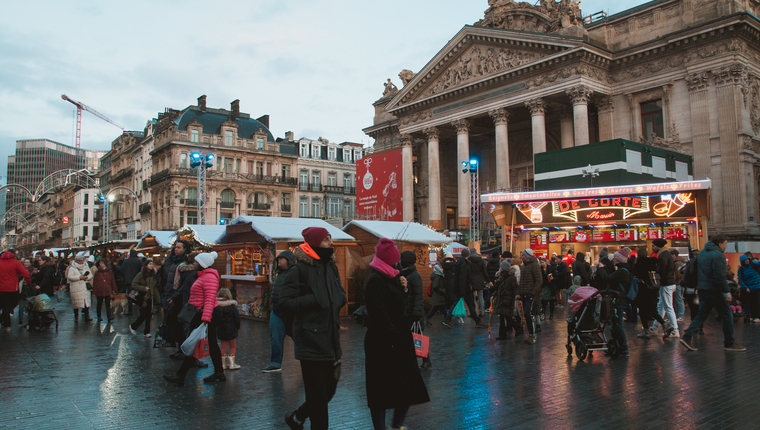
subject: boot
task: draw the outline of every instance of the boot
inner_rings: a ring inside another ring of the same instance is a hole
[[[79,319],[79,309],[73,309],[74,317],[74,322],[77,323],[78,323]]]
[[[429,358],[423,358],[423,362],[420,368],[420,370],[428,370],[432,367],[432,363]]]
[[[229,356],[229,364],[228,368],[231,370],[237,370],[241,368],[241,366],[235,364],[235,356]]]
[[[223,369],[227,369],[229,368],[227,360],[228,356],[229,355],[223,355],[222,358],[222,367]]]
[[[175,374],[167,375],[162,375],[164,379],[168,381],[176,384],[180,387],[184,387],[184,377],[179,376],[177,373],[173,373]]]
[[[90,322],[94,320],[93,319],[89,317],[89,308],[85,307],[83,310],[84,321],[86,322]]]
[[[219,382],[226,381],[226,378],[223,372],[214,372],[213,374],[205,378],[204,377],[204,382]]]

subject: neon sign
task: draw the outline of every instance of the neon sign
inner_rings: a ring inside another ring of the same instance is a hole
[[[622,210],[622,219],[626,219],[632,215],[649,211],[649,197],[616,197],[612,198],[603,198],[584,200],[552,202],[553,216],[565,218],[574,222],[578,221],[578,212],[590,211],[590,213],[586,214],[584,219],[589,219],[600,220],[611,219],[615,217],[615,211]]]
[[[681,193],[672,198],[669,194],[661,197],[662,201],[654,205],[653,211],[656,216],[663,217],[670,217],[688,204],[693,202],[691,193]]]

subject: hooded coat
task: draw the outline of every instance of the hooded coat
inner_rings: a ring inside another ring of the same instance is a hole
[[[80,265],[73,261],[67,270],[66,275],[69,282],[71,304],[73,309],[91,308],[91,295],[87,288],[86,283],[92,282],[94,278],[94,270],[87,265],[87,261]],[[85,275],[87,273],[87,280],[81,280],[80,277]]]
[[[497,276],[498,272],[500,269],[499,264],[500,266],[500,258],[493,254],[487,261],[486,268],[489,276],[488,280],[495,283]]]
[[[737,271],[737,275],[738,281],[742,289],[748,289],[752,291],[760,289],[760,274],[757,273],[756,268],[760,268],[760,263],[755,260],[750,260],[750,257],[743,255],[740,258],[741,265]],[[744,261],[748,261],[747,265]]]
[[[628,306],[629,303],[626,294],[630,287],[633,275],[632,270],[627,263],[618,263],[613,267],[606,266],[597,269],[598,282],[603,283],[605,288],[619,293],[617,298],[616,305],[621,306]]]
[[[158,297],[158,293],[155,287],[156,282],[155,277],[155,269],[146,276],[145,270],[141,270],[134,278],[132,284],[132,289],[145,293],[139,306],[142,307],[155,302],[155,298]]]
[[[364,344],[365,352],[365,366],[367,401],[370,408],[388,409],[429,402],[429,397],[418,366],[410,325],[410,321],[405,312],[406,295],[397,275],[393,278],[373,269],[367,279],[365,292],[369,322]]]
[[[191,287],[188,303],[196,307],[202,313],[201,320],[204,322],[211,322],[213,311],[218,305],[217,297],[217,293],[219,286],[220,277],[216,269],[210,268],[198,271],[198,277]]]
[[[56,269],[55,265],[52,261],[48,261],[39,268],[38,273],[37,281],[40,288],[40,293],[44,293],[53,298],[54,292],[54,286],[57,285],[56,278]]]
[[[657,258],[657,272],[660,276],[660,286],[668,286],[676,284],[675,263],[673,255],[665,249],[660,249]],[[724,278],[725,276],[725,270],[724,272]]]
[[[447,301],[446,302],[447,293],[446,288],[444,282],[445,274],[434,271],[431,273],[430,278],[432,294],[431,302],[432,306],[441,306],[446,305]]]
[[[591,277],[591,269],[589,264],[585,261],[585,257],[586,257],[584,253],[577,253],[575,262],[572,263],[572,268],[573,276],[581,276],[581,285],[590,285]]]
[[[712,242],[707,242],[704,248],[697,256],[697,274],[698,278],[697,285],[698,290],[714,291],[722,293],[727,297],[730,293],[730,289],[726,277],[726,259],[723,252],[720,247]]]
[[[129,258],[125,259],[122,264],[122,269],[124,280],[125,285],[130,285],[133,281],[135,277],[142,269],[142,262],[138,256],[137,252],[134,249],[130,250]]]
[[[343,354],[340,345],[340,310],[347,302],[346,294],[342,287],[336,264],[337,259],[334,254],[327,261],[323,261],[310,246],[304,244],[297,247],[294,253],[297,271],[289,272],[279,293],[278,308],[286,315],[293,315],[292,331],[293,335],[295,358],[299,360],[320,361],[332,361],[339,360]]]
[[[279,309],[278,300],[279,302],[280,292],[290,271],[299,270],[294,268],[295,264],[295,256],[292,251],[286,250],[277,255],[277,259],[284,258],[288,261],[288,269],[283,270],[277,267],[276,271],[277,275],[273,284],[270,296],[270,300],[272,312],[284,320],[284,317],[282,313]]]
[[[519,287],[517,280],[514,274],[510,274],[501,270],[495,284],[495,291],[493,307],[496,314],[507,317],[513,317],[514,313],[514,302],[516,293]]]
[[[491,281],[487,270],[485,262],[480,255],[477,254],[471,255],[467,258],[470,262],[470,268],[469,283],[474,291],[482,291],[485,287],[486,283]]]
[[[524,264],[520,272],[521,276],[519,283],[518,293],[520,296],[524,296],[531,293],[534,297],[538,298],[540,294],[543,281],[543,274],[539,263],[536,257],[532,255],[527,263]]]
[[[460,256],[456,261],[455,267],[457,280],[457,295],[456,300],[465,297],[470,287],[469,287],[471,264],[468,258],[462,257]]]
[[[448,307],[457,300],[459,292],[456,265],[455,259],[444,259],[441,264],[444,274],[443,283],[446,293],[446,301]]]
[[[237,338],[240,327],[240,318],[236,300],[231,300],[227,301],[221,301],[213,312],[213,317],[216,322],[217,320],[217,339],[222,340],[229,341]]]
[[[31,278],[29,273],[20,261],[16,260],[14,254],[6,251],[0,254],[0,292],[15,292],[19,291],[19,276],[22,276],[25,281],[29,284],[31,284]]]
[[[410,251],[405,251],[401,256],[401,263],[403,268],[400,272],[400,276],[404,276],[407,281],[407,290],[405,302],[406,312],[412,322],[421,320],[424,315],[423,288],[423,283],[420,275],[416,268],[415,264],[408,263],[412,261],[407,253],[411,253],[414,258],[414,253]]]

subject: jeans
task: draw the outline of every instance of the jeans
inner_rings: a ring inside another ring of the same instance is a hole
[[[96,311],[98,320],[102,320],[101,315],[101,311],[103,303],[105,303],[107,319],[110,321],[113,319],[113,312],[110,305],[110,296],[106,296],[104,297],[97,297]]]
[[[477,290],[473,293],[475,294],[477,299],[476,304],[476,308],[479,316],[483,315],[484,313],[485,300],[484,299],[483,290]]]
[[[334,395],[336,390],[338,381],[335,377],[335,367],[333,361],[318,361],[300,360],[303,381],[306,400],[297,410],[295,416],[300,422],[304,422],[308,417],[311,421],[311,429],[316,430],[327,430],[329,425],[328,403]]]
[[[611,331],[613,339],[616,339],[620,345],[622,354],[628,351],[628,347],[625,334],[624,327],[624,319],[623,315],[627,307],[625,306],[615,305],[615,314]]]
[[[721,321],[723,325],[724,341],[724,346],[729,347],[734,344],[733,331],[733,316],[729,304],[718,291],[698,290],[699,306],[697,315],[692,321],[682,337],[683,340],[690,341],[692,337],[700,326],[706,321],[713,308],[717,310],[721,317]]]
[[[685,308],[683,294],[683,289],[680,285],[676,285],[675,292],[673,298],[673,305],[675,313],[677,318],[683,318],[685,312]]]
[[[535,327],[532,315],[533,304],[534,298],[532,294],[527,294],[523,296],[522,295],[520,300],[523,305],[523,307],[525,318],[525,322],[529,335],[534,335]]]
[[[284,353],[284,339],[286,335],[286,329],[284,319],[275,312],[271,312],[269,324],[270,334],[271,353],[270,360],[270,366],[277,367],[281,367]]]
[[[386,421],[385,417],[386,413],[385,409],[370,408],[374,430],[386,430]],[[393,428],[400,428],[403,424],[406,415],[410,407],[406,406],[393,409],[394,411],[392,425]]]
[[[541,300],[541,306],[543,310],[543,312],[545,315],[548,308],[550,316],[551,317],[553,317],[555,309],[555,301],[553,300]]]
[[[671,327],[677,330],[678,326],[675,311],[673,307],[673,297],[676,285],[669,285],[667,286],[661,286],[660,291],[660,300],[658,306],[658,313],[664,318],[666,318]]]

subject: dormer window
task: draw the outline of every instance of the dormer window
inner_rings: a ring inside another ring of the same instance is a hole
[[[351,151],[346,149],[344,149],[343,152],[343,161],[346,162],[351,162]]]
[[[332,161],[335,161],[336,159],[336,148],[328,148],[328,159]]]
[[[362,158],[360,149],[354,152],[354,161],[356,161]]]
[[[191,138],[191,142],[194,143],[198,143],[199,141],[199,131],[197,130],[191,130],[190,136]]]
[[[308,157],[308,144],[304,143],[301,143],[300,148],[300,156],[303,157]]]
[[[317,145],[312,145],[312,153],[311,158],[316,159],[322,158],[320,156],[321,151],[319,146]]]
[[[233,131],[229,130],[226,130],[225,133],[225,146],[227,146],[229,147],[233,146]]]
[[[263,150],[264,148],[264,138],[262,137],[257,137],[256,140],[256,149],[259,150]]]

